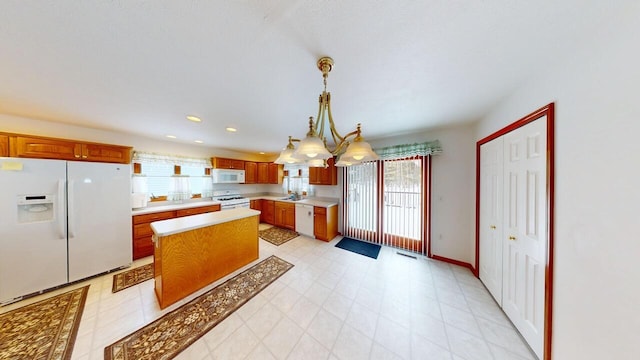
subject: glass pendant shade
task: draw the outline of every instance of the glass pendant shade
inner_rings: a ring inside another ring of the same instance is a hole
[[[274,162],[277,164],[290,164],[299,163],[300,161],[295,155],[295,150],[291,148],[287,148],[281,152],[279,156]]]
[[[305,139],[301,140],[296,153],[299,157],[305,157],[309,159],[327,159],[333,156],[326,148],[324,142],[320,138],[316,136],[312,136],[308,135]]]
[[[373,161],[379,158],[372,149],[370,145],[366,142],[362,140],[357,139],[348,146],[346,151],[343,156],[354,160],[357,162]]]

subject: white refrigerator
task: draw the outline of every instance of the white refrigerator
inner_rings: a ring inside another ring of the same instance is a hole
[[[26,295],[96,275],[113,269],[130,266],[132,262],[130,193],[131,189],[131,169],[129,165],[71,161],[11,158],[0,158],[0,303],[9,302]]]

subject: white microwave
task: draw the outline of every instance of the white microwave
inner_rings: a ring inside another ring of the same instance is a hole
[[[245,170],[225,169],[212,169],[212,175],[213,183],[245,183]]]

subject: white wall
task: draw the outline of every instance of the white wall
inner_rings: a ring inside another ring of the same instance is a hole
[[[475,237],[474,232],[475,210],[475,158],[474,127],[469,125],[458,126],[431,130],[424,132],[370,141],[372,147],[377,148],[394,145],[416,143],[435,140],[440,140],[444,153],[432,157],[432,254],[475,265]]]
[[[640,218],[640,144],[638,137],[640,129],[640,47],[637,36],[640,32],[640,6],[634,6],[602,26],[596,34],[591,34],[581,49],[575,51],[572,57],[547,73],[532,80],[498,106],[477,125],[476,141],[552,101],[556,103],[555,150],[555,255],[552,357],[557,360],[570,359],[638,359],[640,352],[640,239],[637,229]]]

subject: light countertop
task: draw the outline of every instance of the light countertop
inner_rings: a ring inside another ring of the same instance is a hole
[[[203,201],[197,201],[182,203],[165,205],[157,206],[148,206],[144,208],[136,209],[132,209],[132,215],[139,215],[159,212],[176,210],[192,208],[197,207],[209,206],[218,204],[222,204],[219,201],[205,200]]]
[[[228,210],[194,215],[171,219],[153,222],[150,224],[155,236],[165,236],[209,226],[231,221],[253,216],[260,215],[260,211],[254,210],[247,208],[237,208]]]
[[[296,201],[287,199],[285,195],[281,195],[279,196],[259,196],[251,197],[250,200],[260,199],[264,199],[284,202],[298,204],[311,205],[321,207],[330,207],[338,205],[338,199],[322,198],[309,198],[305,199],[297,200]]]
[[[172,204],[156,206],[148,206],[144,208],[136,209],[132,209],[132,215],[138,215],[154,213],[165,211],[169,211],[199,207],[221,204],[220,201],[204,200],[202,201],[192,201],[184,203]],[[285,202],[289,203],[309,205],[321,207],[330,207],[338,205],[338,200],[331,198],[309,198],[296,201],[285,199],[286,195],[257,195],[255,196],[246,196],[250,200],[255,200],[264,199]]]

